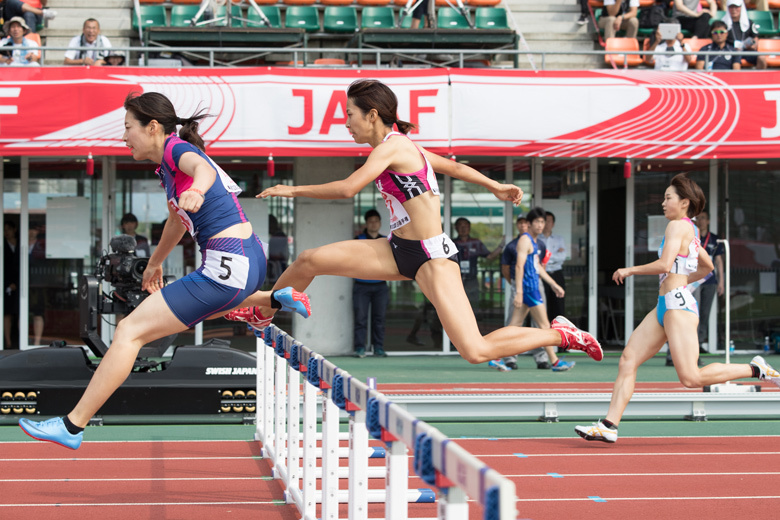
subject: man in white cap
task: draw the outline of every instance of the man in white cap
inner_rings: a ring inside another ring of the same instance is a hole
[[[51,9],[34,7],[19,0],[0,0],[0,17],[4,20],[9,20],[15,17],[20,17],[25,18],[31,23],[30,15],[34,15],[44,20],[52,19],[56,17],[56,11]],[[34,26],[33,33],[35,28]]]
[[[738,50],[756,51],[758,39],[758,27],[748,20],[747,9],[744,5],[743,0],[726,0],[726,7],[728,14],[723,20],[727,27],[728,32],[727,43]],[[754,66],[758,69],[767,69],[767,56],[742,56],[742,60],[746,61]]]
[[[0,64],[15,66],[39,66],[40,55],[40,51],[34,50],[29,50],[26,48],[39,46],[36,42],[24,37],[30,32],[30,28],[22,17],[17,16],[12,18],[5,23],[3,27],[5,33],[7,37],[0,41]]]

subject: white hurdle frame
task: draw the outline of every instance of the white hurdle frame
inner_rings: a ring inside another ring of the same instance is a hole
[[[413,450],[415,468],[425,482],[436,488],[438,520],[468,520],[468,497],[483,506],[485,520],[515,520],[517,516],[515,485],[437,430],[392,402],[382,393],[353,377],[272,325],[266,328],[257,342],[257,414],[255,439],[263,443],[262,455],[270,460],[274,477],[283,481],[286,502],[296,505],[304,520],[339,520],[339,503],[347,503],[349,520],[368,520],[368,503],[385,502],[385,520],[407,520],[409,502],[431,502],[433,491],[408,489],[408,449]],[[386,443],[385,489],[368,490],[368,479],[379,474],[376,467],[368,468],[370,434]],[[349,413],[348,490],[339,490],[339,479],[345,473],[339,470],[340,408]],[[322,402],[322,469],[316,467],[318,437],[316,411],[318,388],[324,392]],[[319,472],[322,480],[321,492],[315,487]],[[320,517],[316,513],[316,503],[322,503]],[[303,414],[299,407],[303,393]],[[301,414],[303,421],[303,434],[301,439]],[[301,374],[305,379],[301,391]]]

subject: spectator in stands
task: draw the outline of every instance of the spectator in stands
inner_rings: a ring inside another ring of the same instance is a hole
[[[589,7],[588,0],[578,0],[580,8],[581,13],[577,21],[577,25],[585,25],[590,17],[590,12]]]
[[[43,20],[55,19],[57,12],[51,9],[34,7],[19,0],[0,0],[0,17],[4,20],[9,20],[15,17],[22,17],[34,33],[37,29],[38,15]],[[45,5],[45,2],[40,3]]]
[[[737,53],[736,49],[727,43],[727,39],[728,31],[725,23],[721,21],[714,21],[710,29],[712,43],[701,48],[700,51],[721,51],[725,54],[717,55],[697,55],[696,69],[701,70],[741,70],[741,58]]]
[[[651,39],[649,50],[665,54],[647,55],[647,61],[654,65],[654,70],[677,71],[684,71],[688,69],[688,57],[680,53],[684,52],[691,52],[691,48],[688,44],[683,42],[684,37],[682,32],[678,33],[676,39],[667,40],[663,40],[661,36],[660,32],[657,28]]]
[[[412,13],[412,17],[411,28],[415,29],[421,27],[423,28],[429,26],[428,22],[429,0],[421,0],[418,6],[414,9]]]
[[[728,14],[723,20],[727,27],[728,33],[726,42],[738,50],[756,51],[758,40],[758,27],[748,19],[747,10],[744,6],[743,0],[727,0],[726,3]],[[767,69],[767,56],[742,56],[741,58],[759,69]]]
[[[709,10],[701,10],[700,5],[700,0],[674,0],[674,6],[673,17],[677,19],[680,24],[682,29],[692,32],[694,37],[703,38],[707,38],[709,33],[709,27],[710,19],[715,17],[717,13],[717,5],[715,0],[708,0],[709,6]]]
[[[24,37],[30,32],[28,25],[22,17],[13,17],[5,23],[3,27],[7,37],[0,41],[0,64],[12,66],[39,66],[40,55],[40,51],[36,50],[28,50],[29,47],[38,47],[37,43]]]
[[[639,0],[604,0],[604,11],[598,23],[600,29],[604,29],[604,38],[614,38],[619,30],[625,31],[626,38],[636,38],[639,25],[637,16],[639,4]]]
[[[30,28],[31,32],[37,32],[37,27],[43,23],[44,18],[43,13],[37,14],[32,11],[24,11],[23,17]],[[22,0],[23,3],[34,9],[44,11],[48,0]]]
[[[82,34],[74,37],[69,43],[69,49],[65,52],[64,65],[91,65],[100,66],[105,65],[105,57],[109,55],[111,51],[107,50],[98,51],[89,49],[83,50],[77,48],[82,47],[110,48],[111,44],[107,38],[100,34],[100,26],[98,21],[92,17],[84,21]]]
[[[105,58],[105,65],[110,66],[120,66],[124,65],[125,61],[125,55],[123,51],[115,50],[111,50]]]

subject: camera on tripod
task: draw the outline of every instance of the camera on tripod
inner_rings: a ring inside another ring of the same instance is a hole
[[[102,256],[96,268],[95,276],[107,282],[113,286],[115,299],[125,304],[128,309],[133,309],[150,294],[141,290],[141,284],[143,277],[143,273],[148,264],[148,258],[140,258],[135,255],[136,239],[128,235],[120,235],[112,238],[110,242],[112,253]]]
[[[80,314],[80,336],[96,355],[102,356],[109,350],[98,333],[99,317],[104,314],[129,314],[150,294],[141,289],[144,271],[148,264],[148,258],[140,258],[135,255],[136,240],[132,236],[120,235],[112,238],[110,242],[112,253],[103,255],[100,259],[93,275],[83,275],[80,280],[79,288]],[[159,346],[163,350],[162,345],[166,340],[165,349],[173,341],[174,335],[158,340]],[[113,288],[109,294],[102,293],[101,286],[102,281],[109,283]],[[163,277],[164,286],[175,280],[174,276]]]

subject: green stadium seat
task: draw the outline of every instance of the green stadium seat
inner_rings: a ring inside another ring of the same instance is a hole
[[[303,29],[307,32],[316,32],[320,30],[319,18],[317,8],[313,6],[292,5],[286,8],[285,17],[285,28],[299,28]]]
[[[150,5],[141,5],[138,14],[140,14],[142,28],[152,26],[163,27],[167,25],[165,7],[160,4],[154,4]],[[132,28],[137,31],[138,28],[138,17],[135,8],[132,13]]]
[[[773,15],[771,11],[748,10],[748,19],[759,28],[757,31],[759,37],[772,37],[777,36],[780,32],[775,24]]]
[[[365,29],[376,28],[391,28],[395,27],[395,17],[393,7],[364,6],[362,11],[361,28]]]
[[[411,15],[407,15],[402,19],[401,24],[401,28],[403,28],[407,29],[411,28],[412,21],[413,19]]]
[[[475,16],[475,25],[477,29],[508,29],[507,11],[503,8],[489,7],[480,7],[476,9]]]
[[[191,22],[192,18],[196,15],[199,9],[199,5],[173,5],[171,9],[170,27],[188,27],[192,25]]]
[[[281,28],[281,15],[279,7],[274,5],[259,5],[259,7],[270,23],[272,28]],[[260,17],[251,5],[248,9],[247,18],[247,27],[266,27],[261,21]]]
[[[242,27],[242,21],[239,19],[243,17],[241,6],[237,4],[231,2],[231,27]],[[226,6],[224,5],[219,6],[215,15],[217,18],[221,18],[226,17]],[[227,25],[227,19],[221,21],[219,25]]]
[[[461,12],[451,7],[443,7],[438,10],[437,25],[438,29],[468,29],[469,26],[468,22]]]
[[[323,20],[323,27],[325,32],[334,33],[353,33],[358,30],[357,12],[354,7],[344,6],[327,6],[324,11]]]

